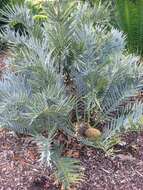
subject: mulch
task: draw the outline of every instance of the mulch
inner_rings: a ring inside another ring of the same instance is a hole
[[[99,150],[89,147],[83,146],[80,151],[77,145],[77,153],[79,150],[79,158],[81,161],[82,165],[85,169],[85,178],[82,183],[78,185],[79,186],[71,190],[142,190],[143,188],[143,132],[138,133],[136,132],[131,132],[123,135],[122,140],[124,145],[120,145],[119,147],[115,147],[117,153],[113,154],[112,156],[106,155],[103,151]],[[0,149],[0,190],[61,190],[60,186],[54,178],[53,174],[50,168],[46,168],[40,164],[39,160],[39,156],[37,152],[37,147],[30,137],[23,137],[19,138],[12,132],[8,130],[2,129],[0,132],[0,140],[1,144]],[[69,151],[76,151],[74,145],[72,144]]]
[[[131,132],[122,136],[122,139],[125,145],[120,147],[117,148],[119,148],[117,152],[117,153],[112,156],[108,156],[103,152],[102,151],[89,148],[87,148],[81,158],[83,166],[85,167],[85,173],[87,177],[85,182],[80,186],[78,190],[142,190],[143,188],[143,131],[139,134],[135,132]]]

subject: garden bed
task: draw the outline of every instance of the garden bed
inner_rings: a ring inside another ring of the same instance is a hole
[[[83,167],[85,170],[85,180],[81,184],[76,187],[72,187],[71,190],[127,190],[141,190],[143,185],[143,132],[130,132],[122,136],[123,143],[124,144],[116,147],[115,148],[116,153],[110,156],[106,155],[103,151],[88,147],[78,144],[75,140],[71,139],[71,142],[67,142],[67,146],[64,153],[65,155],[80,159]],[[55,178],[51,170],[42,166],[38,160],[39,156],[37,149],[36,143],[33,142],[31,137],[20,137],[20,138],[10,131],[5,129],[0,129],[0,140],[1,144],[0,149],[0,190],[63,190],[61,186]],[[0,65],[2,71],[5,64],[4,65],[5,54],[0,54]],[[59,140],[67,140],[65,139],[60,139],[64,136],[59,137]]]
[[[143,133],[132,132],[122,136],[124,142],[124,146],[116,147],[118,153],[114,154],[113,156],[109,156],[105,155],[102,151],[87,147],[83,146],[80,150],[78,144],[74,143],[68,145],[69,149],[69,154],[73,154],[73,156],[80,158],[82,165],[85,169],[85,179],[79,186],[75,188],[70,188],[73,190],[114,190],[137,190],[135,189],[141,190],[143,185]],[[19,138],[14,135],[11,131],[5,130],[1,130],[0,135],[0,140],[1,144],[0,149],[0,184],[1,190],[55,190],[61,190],[60,186],[54,178],[52,172],[50,172],[48,168],[44,168],[38,161],[38,157],[37,148],[36,144],[32,141],[30,137],[26,137]]]

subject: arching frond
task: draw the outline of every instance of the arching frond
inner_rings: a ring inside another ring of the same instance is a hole
[[[20,5],[18,4],[14,4],[12,5],[8,5],[3,9],[0,10],[0,14],[2,15],[1,20],[7,23],[8,22],[10,26],[13,26],[20,23],[27,28],[29,28],[33,27],[34,23],[34,19],[33,21],[32,16],[30,12],[30,9],[27,9],[27,6],[24,4]]]

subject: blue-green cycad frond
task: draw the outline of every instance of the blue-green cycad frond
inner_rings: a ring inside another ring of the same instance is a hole
[[[58,147],[56,148],[55,148],[52,156],[54,164],[56,168],[55,175],[63,185],[64,188],[67,189],[74,183],[77,184],[83,180],[84,178],[83,172],[83,168],[80,165],[80,161],[74,158],[67,157],[61,156],[62,152],[62,147]]]
[[[110,119],[103,131],[102,139],[105,144],[111,139],[115,136],[121,133],[121,131],[123,131],[127,130],[131,128],[130,121],[130,119],[132,119],[132,123],[138,123],[139,120],[142,116],[143,111],[143,107],[142,103],[140,103],[136,101],[137,102],[134,102],[132,106],[130,103],[130,108],[128,110],[128,114],[127,114],[124,112],[121,113],[116,116],[116,118],[114,118]]]
[[[99,3],[98,6],[90,7],[89,3],[86,2],[83,4],[79,2],[78,3],[76,15],[76,19],[78,23],[82,21],[82,22],[87,23],[92,22],[92,24],[97,25],[105,25],[105,24],[109,25],[110,17],[110,11],[108,9],[110,5],[109,3]]]
[[[48,138],[44,137],[44,136],[37,134],[32,137],[34,137],[36,142],[38,146],[38,149],[40,153],[40,160],[39,158],[40,163],[41,163],[47,166],[51,167],[52,161],[53,163],[52,158],[52,143],[57,130],[56,131],[56,127],[52,127],[50,128],[49,126],[48,134]]]
[[[107,38],[106,35],[104,28],[96,27],[98,28],[96,28],[89,24],[82,24],[81,26],[77,28],[75,33],[74,38],[77,43],[80,47],[81,49],[79,53],[76,57],[74,62],[73,63],[74,66],[78,71],[83,73],[84,74],[88,73],[88,72],[93,70],[97,65],[97,64],[102,62],[104,65],[104,62],[100,60],[103,59],[101,55],[100,57],[100,50],[102,53],[102,45]],[[104,36],[105,38],[102,37]]]
[[[69,18],[73,12],[76,7],[76,2],[72,1],[66,1],[68,2],[62,1],[60,3],[57,1],[48,1],[46,2],[45,3],[45,7],[44,5],[45,12],[46,12],[49,19],[49,21],[47,22],[54,23],[54,24],[57,23],[59,24],[59,20],[62,24],[63,23],[67,22],[67,18]]]
[[[4,16],[0,19],[3,21],[7,23],[8,21],[9,26],[14,27],[15,25],[20,23],[21,24],[27,28],[28,30],[28,28],[32,28],[34,24],[34,20],[33,20],[31,12],[30,14],[30,9],[28,9],[26,4],[18,5],[20,4],[14,4],[16,5],[12,4],[14,5],[7,5],[4,9],[3,11],[1,8],[0,12],[2,16],[3,15]]]
[[[112,28],[110,32],[107,32],[107,30],[105,27],[99,26],[98,25],[93,27],[92,23],[88,24],[82,23],[81,25],[77,27],[74,34],[74,38],[77,43],[81,45],[81,51],[77,56],[74,62],[75,67],[80,71],[85,72],[89,70],[94,70],[94,69],[97,65],[98,64],[105,64],[109,62],[110,61],[110,57],[113,57],[113,55],[117,55],[121,54],[124,50],[125,44],[124,38],[125,40],[125,38],[123,34],[117,30],[113,29]]]
[[[26,84],[26,80],[21,76],[15,76],[15,75],[10,73],[6,73],[2,80],[0,82],[0,116],[2,124],[3,125],[8,128],[10,128],[14,130],[22,133],[27,130],[25,128],[25,127],[28,123],[28,121],[24,121],[22,115],[27,109],[26,110],[26,105],[28,102],[31,95],[31,90],[30,86]]]
[[[72,61],[71,54],[71,48],[73,44],[72,36],[73,36],[74,31],[75,27],[74,20],[74,16],[72,16],[72,13],[75,8],[75,3],[71,3],[71,5],[68,6],[68,1],[67,3],[64,2],[60,4],[56,2],[51,3],[51,2],[45,7],[47,14],[48,18],[47,23],[44,24],[45,32],[46,32],[46,36],[48,36],[48,40],[50,49],[52,49],[53,55],[54,56],[57,63],[57,67],[60,70],[65,66],[72,64],[68,62]],[[53,5],[54,3],[54,7]]]
[[[15,75],[10,73],[6,73],[3,79],[3,80],[0,81],[0,94],[1,106],[3,103],[5,104],[4,109],[8,106],[9,108],[9,103],[11,107],[11,105],[15,105],[17,103],[21,104],[25,104],[25,102],[30,95],[30,91],[31,91],[30,87],[26,86],[26,82],[27,81],[23,80],[23,77],[15,76]]]
[[[76,184],[80,183],[83,177],[82,171],[81,169],[79,160],[73,159],[75,158],[65,157],[61,157],[61,159],[60,157],[56,163],[56,167],[57,169],[55,173],[56,176],[62,183],[65,189],[67,189],[70,185],[74,183],[75,184],[76,182]]]
[[[18,32],[13,31],[7,24],[2,30],[0,36],[1,38],[7,41],[7,43],[12,47],[9,49],[15,53],[13,54],[17,53],[22,56],[23,51],[28,54],[27,50],[33,52],[33,55],[35,52],[35,56],[40,56],[42,57],[44,58],[45,56],[46,54],[43,56],[43,53],[48,50],[48,39],[46,38],[46,34],[44,34],[44,29],[40,29],[39,34],[40,32],[41,37],[35,36],[33,33],[34,28],[36,28],[36,26],[29,31],[29,35],[25,34],[27,33],[23,31],[23,33],[21,34],[17,31]],[[22,58],[25,56],[24,54]],[[26,58],[28,56],[27,54]],[[37,32],[38,34],[38,31]]]
[[[124,78],[124,77],[133,79],[125,82],[127,82],[130,84],[141,72],[139,72],[139,68],[137,65],[138,58],[136,58],[132,56],[125,56],[120,54],[118,55],[116,54],[115,56],[114,54],[111,56],[109,56],[108,61],[110,61],[109,64],[103,64],[105,63],[100,64],[96,64],[95,68],[89,69],[91,68],[88,68],[87,72],[83,73],[83,77],[84,77],[91,91],[94,88],[98,88],[97,83],[98,82],[102,82],[99,80],[104,80],[102,81],[106,83],[104,84],[106,89],[107,85],[110,86],[111,83],[115,85],[116,85],[117,82],[121,83],[126,80]],[[102,92],[103,94],[104,90],[104,88]],[[122,80],[117,80],[120,79]]]
[[[28,116],[29,115],[32,120],[37,118],[41,116],[42,115],[46,116],[47,118],[50,117],[51,117],[56,120],[56,116],[67,116],[69,112],[70,111],[71,111],[73,103],[74,103],[73,99],[71,98],[64,97],[62,90],[58,88],[58,90],[56,87],[52,88],[50,87],[48,90],[48,86],[45,92],[44,90],[42,93],[38,93],[34,94],[30,101],[28,106],[29,110],[29,113],[24,114]]]
[[[106,34],[106,36],[107,34],[106,39],[102,46],[101,51],[102,49],[101,53],[103,54],[100,56],[104,58],[103,60],[109,56],[114,54],[118,54],[118,55],[124,52],[122,51],[125,51],[125,37],[122,32],[112,28],[111,31]]]
[[[107,86],[105,86],[105,91],[102,98],[102,104],[105,108],[105,110],[111,109],[113,105],[119,104],[119,102],[123,100],[123,101],[130,96],[134,96],[137,92],[136,88],[139,81],[138,80],[138,76],[136,76],[137,73],[133,72],[136,70],[134,69],[136,62],[135,62],[132,64],[125,63],[123,62],[127,59],[120,60],[123,58],[116,57],[114,58],[115,62],[115,65],[112,66],[112,70],[107,71],[107,75],[109,76]],[[109,69],[111,69],[110,67]],[[137,67],[136,69],[138,69]]]

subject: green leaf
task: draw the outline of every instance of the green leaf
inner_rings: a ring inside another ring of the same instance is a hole
[[[81,169],[80,162],[78,160],[71,158],[66,157],[62,157],[55,161],[55,163],[56,169],[55,174],[58,179],[63,185],[65,189],[69,188],[73,183],[76,184],[80,182],[83,178],[83,174]]]

